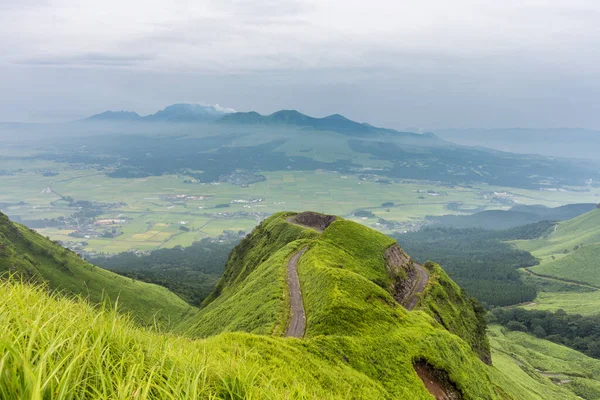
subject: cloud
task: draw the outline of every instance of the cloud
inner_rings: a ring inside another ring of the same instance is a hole
[[[134,66],[147,61],[155,60],[155,55],[147,54],[117,54],[89,52],[90,53],[74,54],[63,56],[55,56],[51,55],[35,56],[15,61],[15,64],[49,66],[106,66],[115,67]]]
[[[600,47],[600,4],[594,0],[556,0],[523,2],[519,0],[497,2],[476,0],[424,0],[417,2],[390,0],[370,0],[367,7],[363,0],[207,0],[192,2],[185,0],[129,0],[105,0],[84,5],[76,0],[0,0],[4,10],[0,17],[0,61],[60,66],[77,65],[129,66],[133,65],[161,71],[219,71],[224,73],[279,68],[381,67],[406,62],[402,55],[409,53],[436,54],[438,58],[469,57],[510,57],[528,55],[533,59],[548,61],[566,56],[572,57],[593,46]],[[598,59],[587,51],[578,62],[584,68],[596,67]]]
[[[223,107],[218,104],[215,104],[211,106],[217,111],[228,114],[229,113],[235,113],[236,111],[235,109],[231,108]]]
[[[84,111],[118,107],[153,111],[168,102],[190,102],[199,98],[244,109],[261,108],[265,113],[280,107],[303,109],[319,115],[354,112],[357,119],[400,127],[412,125],[463,126],[472,118],[479,125],[499,125],[504,119],[523,125],[552,123],[569,125],[583,118],[590,124],[600,124],[600,117],[586,116],[600,92],[595,76],[600,59],[600,4],[597,0],[452,0],[368,0],[105,0],[91,3],[74,0],[0,0],[0,89],[12,111],[21,93],[30,93],[20,103],[27,113],[37,98],[45,108],[59,89],[64,109],[89,106]],[[90,86],[103,97],[87,94]],[[34,81],[29,92],[22,87]]]

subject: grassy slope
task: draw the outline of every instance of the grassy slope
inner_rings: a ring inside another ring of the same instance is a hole
[[[406,313],[398,307],[385,288],[389,287],[390,279],[387,274],[383,252],[394,243],[393,239],[350,221],[338,219],[326,229],[320,238],[312,243],[308,250],[299,261],[298,270],[304,298],[307,317],[307,336],[328,335],[366,335],[375,333],[382,334],[394,328],[399,318]]]
[[[536,273],[586,283],[600,287],[600,242],[597,243],[584,245],[573,251],[555,260],[544,262],[540,265],[530,269]]]
[[[282,334],[285,330],[286,323],[289,316],[289,301],[286,280],[286,267],[288,258],[303,244],[304,240],[319,235],[316,231],[287,223],[285,219],[290,213],[279,213],[259,226],[233,250],[226,265],[224,274],[213,293],[204,301],[201,312],[181,324],[179,331],[195,336],[204,337],[224,332],[241,331],[263,334]]]
[[[391,332],[385,337],[358,337],[324,336],[303,340],[289,339],[242,333],[226,333],[202,340],[192,340],[167,334],[159,334],[138,327],[122,316],[109,311],[99,311],[85,304],[60,297],[51,298],[46,292],[26,285],[6,282],[0,284],[0,324],[9,328],[0,331],[0,345],[3,349],[0,361],[0,397],[8,399],[29,398],[32,393],[44,393],[46,398],[116,398],[204,398],[259,399],[304,398],[372,399],[377,398],[426,399],[430,398],[412,367],[412,359],[426,356],[436,365],[451,371],[451,377],[471,400],[496,398],[485,366],[475,358],[466,344],[443,329],[435,328],[427,318],[406,325],[403,331]]]
[[[186,302],[165,288],[160,286],[132,280],[94,266],[84,261],[75,254],[21,225],[12,223],[6,216],[0,213],[0,271],[15,273],[28,280],[47,284],[49,288],[58,290],[64,293],[84,296],[94,303],[101,303],[106,296],[114,303],[118,298],[119,310],[131,313],[139,323],[153,324],[155,319],[162,325],[174,325],[195,312]]]
[[[531,252],[536,258],[540,259],[540,265],[529,269],[536,273],[556,278],[586,283],[600,286],[600,231],[600,208],[559,224],[555,231],[544,237],[538,239],[513,242],[520,248]],[[563,309],[568,312],[587,314],[595,314],[600,306],[600,291],[579,292],[558,290],[559,291],[544,291],[539,293],[533,304],[526,307],[531,308],[552,310]]]
[[[268,334],[258,335],[242,332],[216,334],[206,339],[193,340],[140,328],[122,315],[93,308],[84,302],[49,296],[45,290],[22,284],[0,283],[0,326],[8,327],[0,332],[0,398],[30,398],[33,393],[46,398],[224,398],[233,399],[252,398],[431,399],[413,368],[414,360],[424,358],[435,367],[445,370],[467,399],[535,399],[535,392],[520,386],[507,374],[482,364],[466,341],[451,333],[424,311],[408,312],[398,305],[380,284],[384,274],[368,268],[385,268],[382,255],[391,240],[371,230],[340,219],[333,224],[334,229],[317,239],[315,231],[288,224],[282,213],[270,219],[233,253],[230,259],[231,270],[224,278],[217,295],[207,302],[199,318],[185,327],[200,329],[200,336],[219,331],[247,329]],[[294,249],[310,246],[298,265],[308,319],[308,337],[301,340],[277,337],[283,331],[275,329],[277,322],[284,324],[285,286],[281,282],[288,258]],[[258,323],[243,315],[244,308],[257,317],[265,315]],[[212,328],[203,328],[209,319],[214,320]],[[428,300],[420,306],[427,311]],[[447,313],[444,306],[438,312]]]
[[[309,344],[242,333],[224,334],[205,340],[192,340],[142,329],[123,316],[110,311],[99,311],[82,302],[49,295],[45,290],[21,284],[15,284],[0,282],[0,325],[4,327],[0,332],[0,398],[8,400],[30,398],[63,399],[93,399],[97,398],[124,399],[173,399],[196,398],[233,399],[330,398],[335,399],[358,398],[380,398],[383,390],[379,383],[355,371],[330,350],[322,351],[317,343]],[[415,398],[427,399],[422,390]]]
[[[504,387],[528,390],[538,399],[572,399],[577,395],[589,400],[594,399],[600,399],[600,361],[589,357],[581,353],[563,346],[520,332],[509,331],[499,326],[492,326],[489,331],[494,360],[494,371],[501,373],[497,376],[492,375],[494,379],[502,380],[507,379],[512,381],[512,385],[502,385]]]
[[[506,390],[489,382],[489,368],[479,361],[470,347],[488,347],[479,327],[471,302],[437,265],[430,265],[431,282],[418,311],[408,312],[397,304],[385,288],[390,284],[382,253],[395,242],[386,236],[349,221],[338,219],[320,236],[315,235],[315,231],[287,223],[284,218],[290,214],[281,214],[266,221],[264,225],[276,230],[277,234],[270,237],[278,243],[265,240],[265,230],[256,231],[233,253],[229,272],[220,287],[220,295],[214,297],[191,323],[184,324],[183,329],[196,337],[237,330],[249,331],[277,336],[284,334],[289,306],[285,278],[287,260],[298,248],[309,247],[298,265],[308,323],[305,340],[271,338],[287,345],[301,343],[306,352],[316,346],[323,355],[329,354],[350,366],[352,370],[382,385],[380,396],[398,398],[419,398],[422,394],[421,383],[414,380],[413,359],[424,358],[437,367],[450,372],[450,376],[469,398],[496,398],[497,393],[513,392],[515,398],[536,398],[527,392],[519,393],[510,379],[505,378]],[[276,253],[258,265],[264,246]],[[241,279],[242,274],[251,264],[255,267]],[[503,377],[502,373],[492,369],[490,373]],[[434,315],[442,318],[442,324],[435,321]],[[247,262],[245,253],[255,261]],[[247,318],[246,309],[250,309],[251,318]],[[460,339],[448,330],[464,338]]]
[[[539,239],[524,241],[517,241],[518,246],[523,249],[532,252],[535,256],[545,260],[553,255],[558,258],[562,256],[565,250],[571,252],[577,246],[596,243],[600,243],[600,209],[597,209],[573,219],[559,223],[554,232],[547,236]]]
[[[483,361],[490,362],[489,345],[486,330],[485,312],[480,304],[469,298],[459,286],[453,281],[448,276],[438,264],[428,262],[424,266],[429,271],[429,282],[423,294],[420,306],[430,315],[443,325],[446,329],[467,341]]]

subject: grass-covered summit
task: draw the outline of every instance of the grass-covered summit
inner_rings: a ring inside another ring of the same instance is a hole
[[[319,343],[323,346],[336,348],[341,360],[372,379],[384,379],[384,393],[401,393],[412,385],[402,389],[394,376],[415,376],[413,364],[420,360],[448,374],[460,392],[468,393],[468,378],[455,373],[468,367],[477,378],[470,383],[481,391],[478,398],[494,398],[493,391],[479,357],[489,363],[489,348],[485,334],[485,323],[481,317],[481,311],[443,271],[440,267],[432,263],[424,264],[428,277],[422,293],[412,293],[416,266],[412,259],[402,251],[394,240],[378,232],[353,222],[314,213],[279,213],[266,220],[234,249],[225,268],[225,273],[212,296],[206,300],[200,312],[182,325],[181,331],[193,337],[208,337],[228,332],[241,331],[274,337],[284,337],[291,317],[289,284],[287,275],[289,259],[303,249],[297,268],[306,319],[305,343]],[[416,296],[419,301],[411,312],[397,300],[403,297],[401,291],[409,291],[405,297]]]
[[[290,300],[286,279],[287,263],[291,256],[301,249],[307,249],[298,262],[298,272],[307,320],[306,338],[324,335],[359,336],[384,333],[397,328],[399,319],[411,319],[400,299],[413,296],[417,300],[415,308],[433,317],[437,324],[462,337],[485,359],[489,358],[489,350],[485,336],[485,324],[481,318],[481,311],[443,271],[440,267],[432,263],[425,264],[430,279],[419,293],[411,293],[416,283],[416,268],[420,268],[399,247],[394,239],[354,222],[315,213],[279,213],[265,221],[234,249],[225,268],[225,273],[214,292],[205,302],[199,314],[187,321],[182,328],[191,335],[203,337],[227,331],[242,331],[279,336],[283,335],[290,318]]]
[[[488,347],[480,314],[462,291],[436,264],[428,263],[420,269],[393,239],[351,221],[314,214],[279,213],[266,220],[231,253],[224,275],[215,292],[205,302],[199,313],[180,324],[177,334],[165,334],[141,327],[129,318],[109,310],[95,308],[85,302],[50,294],[43,288],[12,281],[0,283],[0,346],[0,398],[91,399],[101,398],[134,399],[431,399],[434,392],[437,398],[466,399],[535,399],[535,393],[515,389],[510,377],[481,361],[488,361]],[[300,293],[306,326],[299,338],[285,337],[290,320],[290,297]],[[293,263],[299,286],[296,290],[290,283],[290,267]],[[404,301],[416,298],[416,303]]]
[[[65,295],[79,295],[86,298],[93,303],[99,303],[105,300],[116,303],[121,311],[131,313],[135,320],[146,325],[157,323],[164,326],[173,325],[195,312],[194,308],[164,287],[134,280],[97,267],[84,261],[76,254],[22,225],[13,222],[5,215],[0,212],[0,274],[15,276],[28,282],[33,282],[46,285],[49,289],[58,291]]]

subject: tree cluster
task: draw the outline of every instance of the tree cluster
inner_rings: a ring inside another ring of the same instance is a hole
[[[454,280],[470,294],[486,305],[506,306],[531,301],[537,296],[536,287],[522,283],[518,268],[536,265],[538,261],[528,252],[519,250],[503,241],[507,240],[524,239],[537,237],[546,232],[550,223],[544,222],[502,231],[494,231],[479,229],[425,228],[420,231],[395,236],[405,251],[418,261],[423,262],[430,260],[439,263]]]
[[[100,257],[91,259],[90,262],[101,267],[134,279],[165,286],[192,305],[200,305],[205,298],[212,292],[223,273],[224,267],[230,252],[238,241],[214,242],[207,238],[195,243],[188,247],[177,247],[170,249],[159,249],[146,254],[140,255],[130,252],[123,253],[110,257]]]
[[[569,314],[560,309],[555,312],[532,310],[526,310],[519,308],[512,308],[508,309],[496,308],[490,312],[489,319],[491,323],[498,323],[512,330],[526,332],[541,338],[570,347],[592,357],[600,359],[600,315],[584,316],[577,314]]]

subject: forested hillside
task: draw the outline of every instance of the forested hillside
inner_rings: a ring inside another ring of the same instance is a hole
[[[159,249],[146,254],[138,255],[132,252],[121,253],[110,257],[98,257],[90,259],[91,263],[125,276],[135,279],[164,286],[191,304],[197,306],[213,291],[222,274],[229,254],[238,241],[217,241],[209,239],[204,239],[187,247],[177,247],[169,249]]]
[[[529,252],[516,249],[505,240],[534,238],[549,232],[554,224],[550,222],[542,222],[503,231],[494,231],[479,229],[428,228],[415,232],[395,236],[401,245],[420,262],[430,260],[440,263],[452,278],[471,294],[485,304],[503,306],[531,301],[537,296],[536,286],[523,283],[518,268],[536,265],[537,261]]]
[[[589,356],[600,359],[600,315],[584,316],[577,314],[568,314],[562,310],[554,312],[535,310],[526,310],[518,308],[507,309],[497,308],[492,311],[491,316],[492,321],[503,325],[512,330],[531,333],[537,337],[568,346]]]

